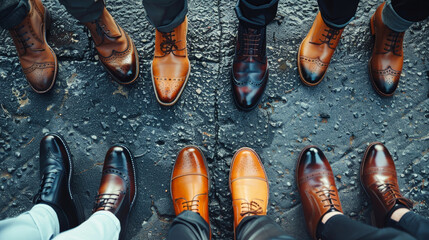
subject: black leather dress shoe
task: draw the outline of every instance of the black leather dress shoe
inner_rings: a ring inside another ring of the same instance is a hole
[[[235,51],[235,55],[232,68],[232,89],[235,102],[238,108],[242,110],[249,111],[256,107],[260,101],[266,87],[268,79],[268,65],[266,53],[266,28],[250,28],[241,23],[239,25]]]
[[[120,239],[124,239],[129,215],[136,198],[137,192],[134,163],[132,154],[126,147],[120,146],[113,146],[108,151],[105,158],[100,186],[98,192],[93,210],[93,212],[103,210],[112,212],[119,220],[121,224],[121,228]]]
[[[49,134],[42,139],[40,143],[40,171],[41,183],[39,191],[35,196],[33,200],[34,204],[41,203],[49,205],[56,211],[60,225],[60,232],[73,228],[79,225],[83,216],[82,211],[75,203],[71,190],[72,163],[71,159],[71,155],[65,142],[62,137],[56,134]]]

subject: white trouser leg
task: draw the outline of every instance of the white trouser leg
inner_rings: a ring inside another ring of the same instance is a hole
[[[75,228],[64,232],[55,237],[54,240],[95,240],[93,239],[102,240],[118,240],[121,228],[120,222],[114,214],[108,211],[97,211],[87,220]]]
[[[27,240],[48,240],[59,233],[59,223],[57,215],[54,209],[48,205],[44,204],[36,204],[30,211],[23,213],[17,217],[13,218],[7,219],[0,221],[0,239]]]

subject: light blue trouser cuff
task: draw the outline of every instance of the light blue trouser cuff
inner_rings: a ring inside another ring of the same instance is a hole
[[[355,19],[355,17],[353,17],[348,21],[345,23],[340,25],[338,24],[331,23],[331,22],[324,19],[322,14],[322,18],[325,23],[326,24],[331,27],[332,27],[336,28],[341,29],[347,26],[349,23]]]
[[[391,2],[391,0],[387,0],[385,5],[382,11],[382,20],[384,24],[392,30],[398,32],[403,32],[407,30],[414,22],[404,19],[397,14],[393,8]]]

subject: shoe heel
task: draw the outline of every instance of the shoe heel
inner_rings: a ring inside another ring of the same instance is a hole
[[[370,20],[370,32],[372,36],[375,36],[375,29],[374,20],[374,16],[372,16]]]

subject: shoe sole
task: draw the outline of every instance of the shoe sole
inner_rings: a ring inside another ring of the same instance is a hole
[[[73,173],[73,163],[71,153],[69,148],[66,142],[62,136],[60,134],[56,133],[49,133],[48,135],[54,136],[58,138],[61,142],[65,148],[69,163],[70,168],[69,175],[67,181],[69,195],[71,199],[75,206],[77,213],[77,217],[78,225],[84,221],[85,217],[84,215],[82,206],[80,202],[77,198],[74,198],[71,189],[71,180]]]
[[[151,63],[151,76],[154,90],[156,98],[159,104],[163,106],[171,106],[175,104],[179,99],[187,84],[189,76],[190,76],[191,68],[191,64],[189,64],[189,67],[187,75],[184,83],[181,89],[176,97],[172,102],[168,103],[161,101],[158,95],[157,90],[155,83],[153,72],[153,60]]]
[[[32,89],[34,91],[39,94],[41,94],[46,93],[52,89],[55,84],[58,70],[58,63],[56,55],[52,48],[49,45],[46,38],[48,29],[49,29],[52,23],[51,21],[51,17],[50,13],[46,7],[44,7],[45,12],[44,15],[43,31],[44,33],[44,40],[49,49],[53,55],[54,56],[55,64],[55,68],[53,80],[51,84],[48,89],[41,91],[34,88],[28,80],[27,81]]]
[[[140,69],[139,56],[133,40],[122,28],[120,28],[127,36],[127,42],[129,39],[129,44],[133,46],[135,58],[136,58],[136,67],[137,67],[136,71],[136,75],[133,80],[132,80],[128,82],[122,82],[111,73],[109,69],[105,66],[99,56],[99,60],[98,60],[105,70],[105,71],[109,73],[109,74],[113,79],[114,80],[121,85],[129,85],[135,82],[139,76],[140,72]]]
[[[380,96],[385,97],[392,97],[394,94],[394,92],[390,94],[386,94],[382,92],[378,88],[375,83],[371,73],[372,73],[371,65],[372,55],[368,63],[369,76],[370,78],[371,84],[373,88]],[[373,38],[373,43],[375,46],[375,39],[376,37],[375,32],[375,28],[373,16],[370,20],[370,32]],[[374,49],[373,50],[374,52]]]
[[[231,178],[232,167],[238,153],[243,150],[248,150],[255,154],[256,155],[260,165],[261,165],[266,179],[268,194],[267,200],[267,204],[266,208],[268,212],[269,193],[269,183],[268,176],[265,170],[265,168],[260,157],[256,152],[256,151],[251,148],[247,147],[241,147],[243,148],[239,148],[235,153],[232,159],[231,164],[229,176],[229,189],[232,196],[231,183],[232,183]],[[234,226],[234,239],[236,239],[236,235],[235,228]]]
[[[181,149],[182,150],[185,148],[191,147],[197,149],[200,153],[202,155],[204,164],[206,169],[208,181],[208,194],[209,194],[211,187],[211,183],[210,174],[207,163],[206,158],[203,152],[198,146],[192,145],[188,145]],[[170,177],[170,196],[172,200],[173,201],[174,201],[171,188],[172,186],[173,172],[176,165],[177,160],[177,156],[173,168],[173,170]],[[211,240],[212,231],[210,225],[211,227],[210,220],[209,222],[210,234],[210,238]]]

